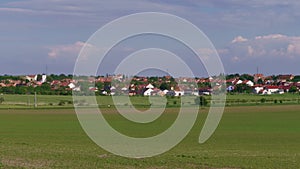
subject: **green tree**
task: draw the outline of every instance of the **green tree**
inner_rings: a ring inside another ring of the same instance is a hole
[[[202,106],[206,106],[208,103],[207,99],[203,96],[199,96],[201,97],[196,97],[198,98],[194,99],[195,104]]]
[[[162,84],[161,82],[160,88],[159,86],[160,90],[170,90],[171,86],[170,88],[170,85],[165,82],[163,82]]]
[[[240,84],[236,85],[236,86],[234,90],[235,92],[242,93],[251,93],[252,91],[251,87],[246,84]]]
[[[258,79],[257,82],[257,84],[263,84],[264,83],[262,79]]]
[[[289,90],[290,93],[296,93],[298,89],[297,88],[296,86],[291,86],[291,88]]]

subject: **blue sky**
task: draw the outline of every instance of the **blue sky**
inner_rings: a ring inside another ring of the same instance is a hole
[[[243,1],[233,0],[222,1],[212,0],[166,0],[162,2],[157,0],[73,0],[2,0],[0,4],[0,55],[1,59],[0,66],[0,74],[26,74],[45,73],[47,64],[48,73],[61,74],[59,73],[71,74],[80,49],[90,36],[103,25],[119,17],[138,12],[163,12],[173,14],[186,19],[200,28],[210,39],[217,49],[225,68],[226,73],[255,73],[258,66],[260,72],[267,75],[292,73],[293,74],[300,74],[298,65],[300,61],[300,1],[289,0],[285,1],[279,0],[270,0],[266,1],[256,0]],[[111,71],[107,69],[102,71]]]

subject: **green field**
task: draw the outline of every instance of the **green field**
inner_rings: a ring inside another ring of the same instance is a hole
[[[201,109],[195,125],[188,136],[178,145],[168,152],[155,157],[142,159],[132,159],[116,156],[100,148],[89,139],[81,128],[73,109],[6,109],[4,108],[0,110],[0,168],[121,168],[230,168],[300,168],[300,105],[274,105],[270,106],[243,106],[227,107],[220,124],[213,136],[204,145],[197,142],[208,108]],[[121,132],[132,136],[141,137],[145,137],[159,133],[171,125],[176,117],[177,108],[168,108],[162,117],[152,123],[145,125],[130,123],[119,117],[114,108],[106,108],[102,110],[111,125]]]
[[[282,95],[278,94],[270,95],[242,94],[236,94],[232,95],[227,93],[226,100],[226,106],[246,106],[269,105],[300,105],[300,94],[293,94],[287,93]],[[37,95],[37,103],[39,108],[73,108],[73,100],[72,96],[48,95]],[[34,95],[0,95],[5,100],[0,104],[0,108],[34,108]],[[148,97],[140,96],[129,97],[135,107],[146,108],[150,106]],[[100,107],[107,107],[108,105],[113,106],[119,103],[114,103],[110,96],[97,96],[96,98],[98,103]],[[169,97],[167,103],[167,107],[178,107],[182,106],[180,103],[180,98],[174,97]],[[183,104],[185,106],[194,106],[194,100],[192,99]],[[211,96],[205,96],[208,102],[210,106]],[[121,103],[117,106],[128,106],[128,103]],[[125,95],[120,97],[126,97]]]

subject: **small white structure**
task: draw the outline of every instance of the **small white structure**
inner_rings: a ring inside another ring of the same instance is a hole
[[[174,93],[175,91],[175,96],[183,96],[184,95],[184,91],[176,91],[175,89]]]
[[[163,91],[164,95],[165,95],[170,91],[166,89],[164,90]]]
[[[151,95],[153,91],[153,89],[149,88],[144,92],[144,96],[151,96]]]
[[[71,90],[76,91],[81,91],[81,90],[80,86],[76,87],[75,87]]]
[[[27,75],[26,78],[26,80],[31,81],[37,81],[37,75]]]
[[[42,76],[41,83],[45,83],[47,78],[47,75],[43,74]]]
[[[235,81],[234,82],[235,85],[242,84],[243,82],[243,81],[239,79]]]
[[[149,89],[153,89],[155,87],[153,85],[149,83],[145,88]]]
[[[254,84],[251,80],[247,80],[243,82],[245,83],[245,84],[251,87],[255,85]]]
[[[264,90],[264,88],[259,86],[258,86],[254,88],[253,91],[254,93],[259,94],[260,91]]]
[[[69,83],[71,84],[68,84],[68,87],[71,89],[73,89],[77,86],[73,83]]]

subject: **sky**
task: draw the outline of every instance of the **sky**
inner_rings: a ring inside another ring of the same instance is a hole
[[[243,1],[235,0],[220,1],[216,0],[167,0],[163,1],[155,0],[68,0],[1,0],[0,5],[0,74],[20,75],[41,73],[72,74],[75,62],[81,49],[92,34],[106,24],[120,17],[139,12],[160,12],[172,14],[183,18],[194,24],[207,35],[217,50],[225,69],[225,74],[238,73],[246,73],[253,74],[257,72],[267,75],[280,74],[300,74],[300,70],[298,66],[300,62],[300,1],[292,0],[270,0],[266,1],[256,0]],[[118,59],[118,55],[128,53],[139,43],[137,38],[137,42],[124,45],[112,52],[109,60],[113,62]],[[101,69],[101,74],[111,73],[112,69],[108,66]],[[190,61],[192,66],[196,67],[195,62]],[[203,69],[201,63],[199,63],[199,70]]]

